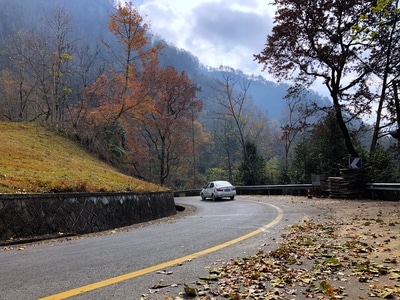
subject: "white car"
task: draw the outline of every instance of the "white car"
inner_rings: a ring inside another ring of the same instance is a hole
[[[233,200],[236,194],[236,188],[232,184],[227,181],[212,181],[207,184],[207,186],[202,189],[200,193],[202,200],[205,200],[206,198],[210,198],[213,200],[219,199],[224,197],[228,197],[232,200]]]

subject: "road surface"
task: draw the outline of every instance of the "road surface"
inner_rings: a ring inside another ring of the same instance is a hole
[[[269,203],[267,198],[259,197],[237,196],[235,200],[209,201],[201,201],[199,197],[187,197],[174,199],[177,204],[187,204],[195,206],[196,210],[190,215],[143,227],[103,235],[85,236],[75,239],[17,246],[10,250],[0,251],[0,299],[140,299],[141,295],[147,295],[145,299],[163,299],[163,295],[176,295],[183,290],[182,283],[194,283],[199,275],[208,275],[206,267],[218,260],[226,260],[232,257],[241,257],[252,254],[259,248],[273,248],[278,244],[279,231],[289,224],[293,224],[303,218],[308,213],[298,211],[295,206],[286,204],[278,205]],[[171,286],[159,289],[160,283]]]

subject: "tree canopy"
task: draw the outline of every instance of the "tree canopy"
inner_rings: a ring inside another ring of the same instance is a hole
[[[348,153],[352,156],[359,156],[358,152],[351,137],[351,121],[376,112],[375,108],[379,100],[379,95],[387,97],[386,93],[380,93],[382,86],[382,80],[381,73],[376,66],[382,59],[382,52],[386,53],[398,50],[398,41],[390,47],[380,42],[386,35],[387,30],[378,30],[381,18],[376,16],[386,14],[385,18],[394,26],[397,18],[397,1],[384,1],[391,9],[378,8],[375,1],[349,0],[350,1],[332,0],[313,1],[309,0],[276,0],[272,3],[277,9],[272,34],[268,36],[265,48],[260,53],[255,55],[255,59],[279,79],[293,81],[299,91],[305,87],[309,87],[317,81],[322,82],[325,86],[330,95],[337,123],[343,135]],[[369,23],[371,33],[368,39],[360,37],[366,28],[365,20],[367,15],[376,22]],[[378,119],[385,112],[377,111]],[[380,130],[380,123],[375,121],[375,126]],[[378,139],[374,139],[371,143],[376,143]]]

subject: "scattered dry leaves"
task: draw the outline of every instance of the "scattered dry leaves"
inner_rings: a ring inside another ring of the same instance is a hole
[[[322,220],[307,219],[290,227],[281,237],[279,245],[276,249],[268,251],[260,250],[251,256],[232,259],[225,262],[214,262],[215,268],[209,268],[209,274],[200,276],[194,286],[185,285],[185,292],[173,299],[206,299],[210,300],[221,299],[253,299],[257,300],[302,299],[317,299],[321,300],[342,299],[368,299],[372,298],[389,299],[400,299],[400,269],[399,265],[400,243],[400,204],[396,202],[386,203],[370,201],[326,200],[325,204],[329,206],[330,213]],[[313,200],[304,204],[324,205]],[[197,293],[184,294],[190,290]]]

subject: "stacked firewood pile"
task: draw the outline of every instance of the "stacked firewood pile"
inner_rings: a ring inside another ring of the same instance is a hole
[[[340,169],[340,177],[328,177],[328,186],[329,196],[332,198],[339,198],[352,199],[361,198],[365,196],[365,184],[367,180],[365,173],[362,169]]]

